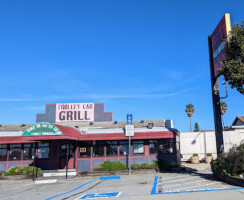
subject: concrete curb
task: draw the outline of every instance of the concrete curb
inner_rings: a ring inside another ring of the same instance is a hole
[[[57,179],[53,179],[49,180],[41,180],[35,181],[35,184],[45,184],[56,183],[57,181]]]

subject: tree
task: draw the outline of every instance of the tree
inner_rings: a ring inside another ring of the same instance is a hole
[[[194,105],[192,104],[187,104],[186,107],[185,111],[190,119],[190,132],[192,132],[191,123],[191,118],[194,113]]]
[[[193,132],[199,132],[200,131],[198,123],[196,121],[195,126]]]
[[[220,102],[221,116],[222,114],[223,124],[223,130],[224,128],[224,114],[226,113],[227,109],[227,104],[224,102]]]
[[[226,41],[226,49],[225,47],[226,55],[226,59],[221,63],[223,67],[219,69],[219,76],[222,75],[224,76],[225,82],[226,80],[231,87],[232,88],[236,88],[240,93],[244,95],[244,22],[241,24],[236,24],[232,29],[229,40]]]

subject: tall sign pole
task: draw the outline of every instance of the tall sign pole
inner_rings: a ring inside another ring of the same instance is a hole
[[[131,124],[133,124],[132,119],[132,114],[127,114],[127,124],[125,128],[125,135],[129,137],[129,151],[128,160],[129,174],[131,174],[131,136],[134,136],[134,126]]]
[[[225,42],[228,37],[229,33],[231,29],[230,20],[230,16],[229,14],[225,14],[217,26],[212,34],[213,35],[208,36],[209,54],[210,65],[211,85],[212,92],[213,110],[214,114],[215,132],[216,139],[217,155],[219,156],[223,154],[224,152],[223,132],[222,127],[221,113],[220,104],[219,88],[218,81],[218,69],[221,68],[221,63],[225,58]]]

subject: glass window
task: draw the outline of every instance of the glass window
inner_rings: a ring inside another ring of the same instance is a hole
[[[150,154],[157,154],[157,155],[161,154],[161,151],[159,147],[159,141],[157,140],[149,140],[149,150]]]
[[[5,145],[0,145],[0,161],[6,161],[7,159],[7,145],[3,144]]]
[[[45,159],[49,158],[50,154],[50,146],[49,142],[45,142],[47,143],[39,143],[38,146],[38,158],[41,159]]]
[[[23,151],[23,159],[26,160],[30,160],[34,159],[35,155],[35,144],[24,144]]]
[[[174,153],[173,139],[163,139],[159,140],[149,140],[149,150],[150,154],[155,154],[159,155],[166,154],[170,154]]]
[[[120,142],[119,150],[120,156],[127,156],[129,152],[129,142],[127,141],[120,141],[119,144]]]
[[[102,141],[94,141],[93,148],[93,157],[100,157],[104,156],[104,142]]]
[[[116,141],[106,141],[106,155],[107,157],[112,156],[117,156],[118,154],[118,142]]]
[[[21,144],[10,144],[9,147],[10,147],[9,156],[9,160],[21,160]]]
[[[91,146],[90,142],[81,142],[83,143],[79,143],[79,145],[78,154],[79,158],[87,157],[91,157]]]
[[[140,155],[144,154],[144,141],[142,140],[135,140],[137,141],[133,141],[133,155]]]

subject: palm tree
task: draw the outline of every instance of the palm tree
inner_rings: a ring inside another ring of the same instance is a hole
[[[222,114],[223,124],[223,130],[224,128],[224,115],[227,111],[227,104],[224,102],[220,102],[221,116]]]
[[[191,122],[191,118],[194,113],[194,105],[192,104],[187,104],[186,107],[185,111],[190,119],[190,132],[192,132]]]

